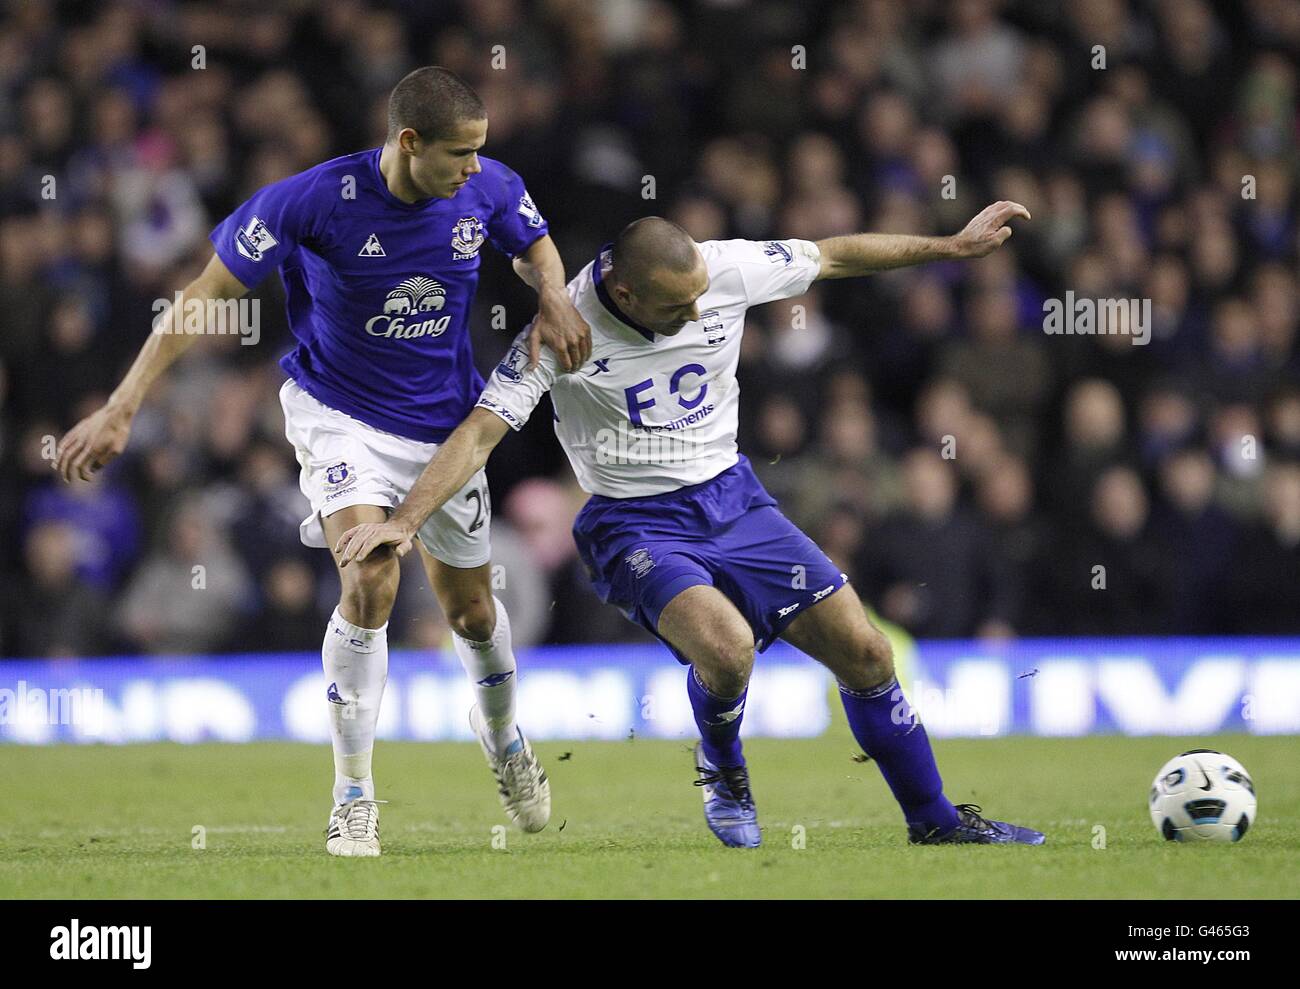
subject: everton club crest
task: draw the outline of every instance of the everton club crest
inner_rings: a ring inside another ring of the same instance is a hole
[[[478,250],[484,240],[483,223],[476,217],[471,216],[459,219],[453,228],[451,243],[453,250],[453,260],[470,260],[477,256]]]

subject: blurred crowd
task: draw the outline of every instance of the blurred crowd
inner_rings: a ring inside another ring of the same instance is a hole
[[[669,215],[697,238],[824,238],[859,231],[952,234],[990,200],[1015,199],[1033,213],[1005,247],[979,262],[937,264],[819,285],[807,295],[754,310],[743,341],[741,447],[789,516],[820,542],[882,616],[921,637],[1300,633],[1300,390],[1297,157],[1300,0],[864,0],[829,3],[774,0],[406,0],[0,1],[0,581],[0,656],[316,648],[339,588],[327,554],[300,546],[296,526],[307,510],[276,398],[288,335],[278,277],[258,287],[263,327],[257,346],[207,337],[157,386],[137,419],[128,453],[89,483],[59,484],[51,472],[52,440],[103,401],[147,335],[156,299],[170,299],[208,260],[208,231],[257,188],[331,157],[383,143],[387,90],[414,66],[444,64],[476,86],[490,110],[487,153],[522,173],[573,273],[633,217]],[[494,561],[519,643],[624,641],[644,635],[594,597],[568,531],[583,498],[542,413],[492,459]],[[473,329],[479,366],[488,369],[531,314],[531,295],[501,258],[486,254]],[[1151,300],[1150,336],[1044,334],[1043,303],[1075,297]],[[417,563],[409,556],[389,638],[396,646],[438,647],[448,634]],[[491,306],[504,304],[509,326],[493,328]]]

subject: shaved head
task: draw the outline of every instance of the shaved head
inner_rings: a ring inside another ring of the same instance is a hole
[[[700,256],[690,235],[680,226],[663,218],[652,216],[636,220],[625,227],[614,242],[613,253],[613,274],[616,280],[635,289],[646,285],[651,275],[660,270],[679,275],[691,273],[700,262]]]
[[[659,217],[645,217],[631,223],[622,230],[614,242],[611,269],[608,278],[615,298],[622,309],[656,332],[671,335],[679,331],[685,323],[699,318],[693,303],[707,290],[709,282],[707,265],[689,233],[677,224]]]

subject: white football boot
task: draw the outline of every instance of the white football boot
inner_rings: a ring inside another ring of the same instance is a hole
[[[381,853],[379,834],[379,804],[388,802],[358,796],[332,808],[327,830],[327,851],[332,855],[346,857],[378,857]]]
[[[496,778],[501,801],[507,815],[514,824],[525,832],[540,832],[549,821],[551,806],[549,782],[546,773],[521,730],[518,730],[518,740],[510,746],[502,758],[495,757],[485,738],[479,710],[476,704],[470,709],[469,718],[471,727],[478,738],[486,759]]]

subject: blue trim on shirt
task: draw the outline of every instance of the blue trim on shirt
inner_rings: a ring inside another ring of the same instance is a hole
[[[592,274],[595,291],[599,300],[608,312],[615,318],[630,328],[635,330],[649,342],[655,342],[655,333],[628,317],[617,307],[604,284],[601,273],[602,259],[605,254],[613,250],[613,243],[602,246],[592,266]]]

